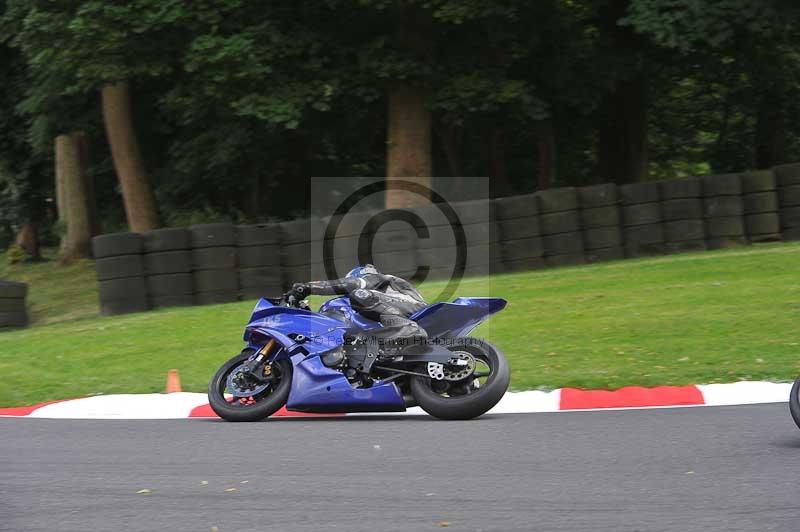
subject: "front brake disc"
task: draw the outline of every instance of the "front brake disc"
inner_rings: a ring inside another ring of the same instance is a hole
[[[251,397],[256,395],[262,392],[270,385],[269,381],[261,383],[255,382],[252,378],[248,376],[244,370],[245,365],[243,364],[229,373],[226,382],[226,387],[229,394],[236,398]]]

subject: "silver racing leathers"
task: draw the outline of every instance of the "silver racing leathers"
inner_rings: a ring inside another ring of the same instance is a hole
[[[407,317],[428,305],[411,283],[399,277],[378,273],[369,273],[359,277],[348,277],[336,280],[296,283],[292,290],[301,294],[334,295],[338,294],[348,296],[353,309],[365,317],[379,322],[384,326],[373,335],[379,342],[401,346],[424,342],[427,338],[427,333],[415,322]]]

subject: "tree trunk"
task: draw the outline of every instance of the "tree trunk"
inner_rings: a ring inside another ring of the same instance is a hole
[[[459,142],[457,136],[457,126],[453,124],[442,124],[435,129],[447,161],[450,175],[454,178],[459,178],[463,177],[463,173],[459,151]]]
[[[552,187],[555,181],[556,173],[556,143],[555,134],[552,122],[549,119],[540,123],[536,129],[537,165],[537,189],[542,190],[547,189]]]
[[[391,182],[399,180],[415,182],[429,188],[432,169],[431,140],[431,115],[426,106],[427,98],[427,91],[404,83],[395,83],[389,91],[389,107],[387,161],[387,182],[386,204],[387,208],[402,208],[427,203],[426,196],[413,193],[396,186]]]
[[[79,152],[79,159],[81,175],[84,181],[86,193],[87,205],[89,213],[92,237],[102,233],[99,218],[97,211],[94,181],[89,171],[89,148],[88,136],[83,132],[76,132],[72,134],[75,136]]]
[[[605,181],[624,183],[643,181],[648,177],[647,110],[647,81],[646,70],[642,65],[647,62],[643,52],[649,43],[631,28],[619,26],[619,20],[627,14],[631,0],[609,0],[598,8],[600,27],[610,43],[609,52],[636,71],[625,78],[616,80],[614,90],[606,95],[601,107],[597,154],[598,177]]]
[[[598,144],[598,173],[601,180],[619,183],[632,183],[646,180],[648,173],[648,155],[646,101],[646,84],[644,74],[632,80],[618,82],[615,91],[607,96],[603,106],[605,111],[599,131]]]
[[[62,230],[66,220],[65,216],[66,200],[64,190],[64,184],[58,172],[56,170],[55,177],[55,185],[56,203],[57,219],[60,224]]]
[[[154,229],[160,226],[153,191],[142,158],[133,123],[130,94],[127,81],[104,86],[102,90],[102,104],[105,126],[117,175],[121,188],[128,224],[131,231],[140,232]]]
[[[66,231],[62,238],[59,253],[59,259],[63,263],[76,259],[90,257],[91,226],[89,209],[87,199],[86,182],[82,173],[80,149],[80,132],[66,135],[59,135],[55,140],[55,164],[56,178],[61,187],[63,203],[60,207],[61,217],[65,224]]]
[[[760,169],[766,169],[786,162],[786,146],[787,142],[786,123],[783,112],[781,99],[768,93],[759,103],[757,117],[755,145],[755,157],[756,167]]]
[[[38,226],[35,222],[29,221],[22,226],[16,236],[15,243],[23,248],[28,256],[34,259],[38,259],[41,258]]]
[[[386,208],[405,208],[427,203],[429,195],[426,191],[430,188],[432,171],[432,117],[428,105],[430,91],[423,87],[413,85],[406,81],[396,80],[389,86],[388,93],[387,171]],[[396,15],[396,26],[395,43],[398,48],[414,55],[423,62],[431,53],[430,20],[413,5],[404,5]],[[411,192],[393,183],[399,180],[415,182],[423,187],[421,194]]]

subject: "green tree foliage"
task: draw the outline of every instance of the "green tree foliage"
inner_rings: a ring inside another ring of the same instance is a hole
[[[256,220],[294,216],[306,209],[309,175],[386,175],[387,90],[397,82],[426,88],[433,117],[434,175],[505,175],[504,193],[534,190],[544,155],[543,139],[553,143],[555,185],[594,183],[604,177],[596,171],[603,138],[607,144],[618,87],[641,80],[651,179],[711,171],[731,171],[800,158],[800,125],[791,119],[800,112],[800,35],[797,3],[789,0],[496,0],[300,0],[292,2],[141,0],[110,2],[103,0],[9,0],[1,1],[3,78],[0,106],[0,227],[23,222],[24,215],[44,211],[52,194],[51,143],[56,133],[77,129],[89,133],[91,163],[105,229],[123,228],[118,187],[108,152],[99,109],[98,89],[107,83],[127,79],[132,89],[137,131],[163,216],[172,224],[215,219]],[[422,55],[397,44],[397,11],[414,8],[429,39]]]
[[[47,207],[46,200],[52,193],[52,170],[49,165],[49,157],[35,153],[31,145],[28,141],[26,116],[18,111],[30,80],[26,65],[18,51],[0,42],[0,62],[3,66],[3,79],[0,85],[0,145],[0,244],[4,240],[8,242],[21,225],[29,222],[38,223],[45,219]]]
[[[782,16],[792,14],[787,12],[792,4],[779,0],[726,0],[708,1],[686,0],[634,0],[631,4],[629,14],[621,24],[635,27],[638,31],[649,34],[661,46],[687,52],[703,47],[718,48],[725,46],[736,37],[745,34],[762,38],[773,38],[782,22]]]
[[[755,166],[766,167],[799,157],[797,138],[800,131],[789,119],[798,111],[797,103],[800,92],[800,26],[798,22],[800,6],[788,0],[768,0],[760,2],[741,0],[723,0],[712,2],[700,2],[693,0],[634,0],[628,16],[620,22],[647,35],[663,48],[680,52],[680,62],[672,61],[673,86],[660,93],[666,111],[659,114],[659,127],[664,132],[655,134],[666,140],[679,138],[684,130],[682,146],[695,154],[687,157],[695,161],[689,168],[704,165],[714,171],[728,171]],[[681,166],[681,157],[675,157],[672,164]]]

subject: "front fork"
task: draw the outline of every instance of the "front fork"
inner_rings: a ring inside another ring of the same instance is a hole
[[[245,363],[244,371],[251,377],[260,382],[265,382],[271,376],[272,370],[271,365],[266,363],[272,350],[277,342],[271,337],[266,344],[249,358]]]

